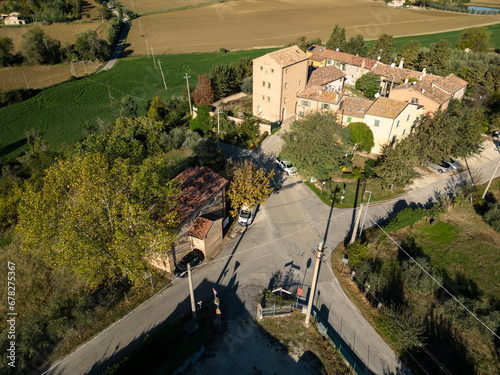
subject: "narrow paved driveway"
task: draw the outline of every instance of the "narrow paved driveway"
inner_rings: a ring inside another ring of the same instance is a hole
[[[230,238],[216,259],[196,269],[193,275],[196,300],[206,300],[212,296],[212,288],[216,289],[222,302],[221,307],[224,321],[254,318],[258,292],[267,286],[273,273],[279,270],[287,271],[293,263],[294,271],[307,287],[311,282],[314,263],[308,268],[308,259],[314,260],[310,250],[324,240],[331,251],[349,233],[353,216],[353,209],[330,209],[315,196],[298,177],[285,177],[278,174],[275,183],[277,189],[259,210],[253,225]],[[81,347],[46,372],[50,374],[96,374],[122,358],[131,350],[142,342],[148,332],[189,310],[188,289],[187,280],[182,279],[156,295],[121,320]],[[366,369],[366,373],[383,374],[405,374],[409,371],[345,295],[326,261],[321,267],[315,304],[332,327],[352,350],[356,358]],[[393,200],[369,207],[368,216],[378,219],[385,218],[411,204],[426,204],[440,193],[448,193],[469,176],[465,173],[446,177],[411,191]],[[480,173],[475,176],[477,183],[489,177],[500,157],[492,145],[488,144],[488,157],[470,161]],[[267,168],[273,167],[272,160],[280,146],[278,137],[272,136],[254,156]],[[230,149],[233,156],[238,156],[238,149]],[[281,373],[288,374],[285,368]]]

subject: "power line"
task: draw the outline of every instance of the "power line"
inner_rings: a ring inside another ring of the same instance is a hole
[[[89,78],[87,79],[99,85],[107,87],[110,89],[114,89],[113,90],[122,94],[130,96],[132,98],[138,99],[141,100],[146,101],[149,99],[145,99],[141,97],[135,96],[119,90],[110,86],[106,84],[104,84],[100,82],[95,81]]]
[[[471,311],[460,301],[450,292],[437,280],[422,266],[404,249],[372,218],[369,214],[367,215],[380,230],[402,251],[423,271],[444,291],[462,307],[466,311],[480,323],[490,332],[498,339],[500,339],[500,336],[498,335],[478,317]]]

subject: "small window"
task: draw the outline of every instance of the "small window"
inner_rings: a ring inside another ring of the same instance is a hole
[[[298,115],[301,117],[305,116],[304,115],[304,112],[300,111],[299,111]]]
[[[274,73],[274,69],[271,69],[271,73]]]
[[[284,103],[287,103],[287,98],[285,96],[284,101]]]
[[[301,81],[299,81],[299,86],[301,86]]]
[[[270,102],[270,97],[268,95],[267,100],[267,102]]]
[[[268,82],[268,88],[271,88],[271,84],[272,83]]]
[[[262,71],[263,70],[263,66],[260,66],[260,70]]]
[[[301,105],[304,106],[309,107],[311,106],[311,102],[310,102],[306,100],[301,100]]]
[[[380,123],[380,119],[375,119],[374,126],[379,127]]]
[[[285,73],[288,74],[288,68],[286,68]]]
[[[408,114],[406,122],[407,121],[408,122],[410,118],[410,114]]]
[[[406,130],[406,129],[404,129],[402,134],[404,137]]]
[[[328,110],[330,109],[330,105],[326,103],[322,103],[321,106],[322,109],[326,109]]]
[[[289,83],[285,83],[285,90],[287,88],[288,84]]]
[[[262,100],[265,100],[265,96],[263,94],[262,96]]]
[[[399,119],[396,124],[396,128],[399,127],[400,121]]]
[[[262,81],[262,86],[265,87],[265,81]]]
[[[419,102],[418,98],[414,97],[411,98],[411,103],[414,104],[418,104],[418,100]]]
[[[347,123],[351,123],[352,121],[352,117],[348,117],[347,119]]]

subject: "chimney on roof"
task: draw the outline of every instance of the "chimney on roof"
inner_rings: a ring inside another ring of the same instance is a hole
[[[423,87],[421,90],[422,95],[423,94],[425,93],[425,89]]]
[[[339,52],[339,48],[335,48],[337,49],[334,51]]]
[[[338,100],[339,94],[340,93],[336,92],[334,101],[337,102]]]
[[[398,67],[401,68],[403,68],[404,60],[404,58],[401,58],[400,62]]]
[[[391,68],[394,68],[395,67],[395,63],[391,63],[390,67],[391,65]]]
[[[424,67],[422,71],[422,77],[425,77],[426,73],[426,68]]]

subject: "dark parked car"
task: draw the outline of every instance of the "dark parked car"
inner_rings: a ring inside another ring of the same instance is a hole
[[[182,258],[180,262],[177,263],[174,271],[174,275],[178,277],[185,277],[187,273],[187,265],[190,263],[191,269],[198,265],[202,263],[205,257],[202,251],[198,249],[195,249],[189,253]]]

